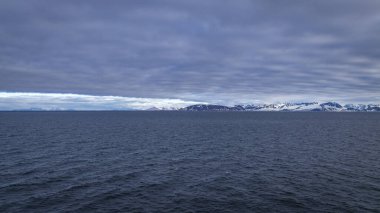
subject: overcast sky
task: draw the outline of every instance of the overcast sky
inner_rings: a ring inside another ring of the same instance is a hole
[[[226,104],[308,101],[336,101],[346,103],[380,103],[380,0],[324,0],[316,1],[294,0],[229,0],[153,1],[135,0],[120,1],[34,0],[0,1],[0,89],[3,105],[7,102],[5,95],[9,92],[25,92],[13,94],[20,103],[25,99],[17,96],[26,92],[43,93],[68,93],[95,96],[116,96],[155,99],[175,99],[183,103],[187,101]]]

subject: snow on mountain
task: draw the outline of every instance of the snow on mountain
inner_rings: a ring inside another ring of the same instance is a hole
[[[290,103],[276,104],[272,104],[252,105],[247,105],[243,108],[245,108],[245,111],[309,111],[315,109],[321,109],[321,107],[316,102],[313,102],[309,103]]]
[[[345,107],[346,111],[380,111],[380,104],[370,104],[366,105],[362,104],[355,105],[351,104],[346,104],[345,106],[344,104],[344,109]]]
[[[145,110],[146,111],[174,111],[179,110],[182,108],[170,107],[159,107],[161,108],[156,107],[152,107]]]
[[[199,104],[195,105],[192,105],[181,109],[181,110],[186,111],[232,111],[232,107],[230,107],[219,105],[212,105]]]
[[[179,110],[184,111],[322,111],[335,112],[346,111],[350,112],[361,111],[380,111],[380,105],[372,104],[367,105],[361,104],[356,105],[352,104],[347,104],[343,106],[338,103],[334,102],[319,103],[315,102],[308,102],[304,103],[293,103],[271,104],[245,105],[235,105],[234,107],[230,107],[221,105],[207,105],[201,104],[189,106]]]

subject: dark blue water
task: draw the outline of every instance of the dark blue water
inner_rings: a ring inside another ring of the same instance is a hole
[[[202,113],[192,112],[1,112],[0,117],[0,212],[380,212],[380,113],[312,113],[208,112]]]

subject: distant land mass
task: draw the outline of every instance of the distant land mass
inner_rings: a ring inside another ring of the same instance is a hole
[[[325,112],[380,112],[380,104],[350,104],[342,105],[336,102],[328,102],[324,103],[312,102],[307,102],[303,103],[294,103],[272,104],[262,104],[240,105],[236,105],[232,107],[228,106],[221,105],[199,104],[176,109],[172,108],[159,108],[155,107],[147,110],[155,111],[158,110],[165,110],[170,111],[174,110],[179,111],[284,111],[282,112],[291,111],[302,111]]]
[[[240,105],[230,106],[210,104],[200,104],[192,105],[185,107],[153,107],[146,109],[121,109],[107,110],[97,109],[79,110],[73,109],[55,108],[47,109],[35,107],[10,110],[2,110],[5,111],[252,111],[285,112],[351,112],[380,112],[380,104],[348,104],[342,105],[336,102],[327,102],[323,103],[313,102],[304,102],[300,103],[292,103],[270,104],[256,104]]]

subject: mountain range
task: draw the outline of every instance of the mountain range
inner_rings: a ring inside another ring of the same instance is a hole
[[[240,105],[236,105],[232,107],[228,106],[221,105],[199,104],[177,109],[173,108],[152,108],[149,110],[167,110],[190,111],[312,111],[319,112],[317,111],[338,112],[345,112],[343,111],[352,112],[380,112],[380,104],[350,104],[342,105],[336,102],[327,102],[323,103],[313,102],[306,102],[304,103],[294,103],[272,104],[262,104]]]

